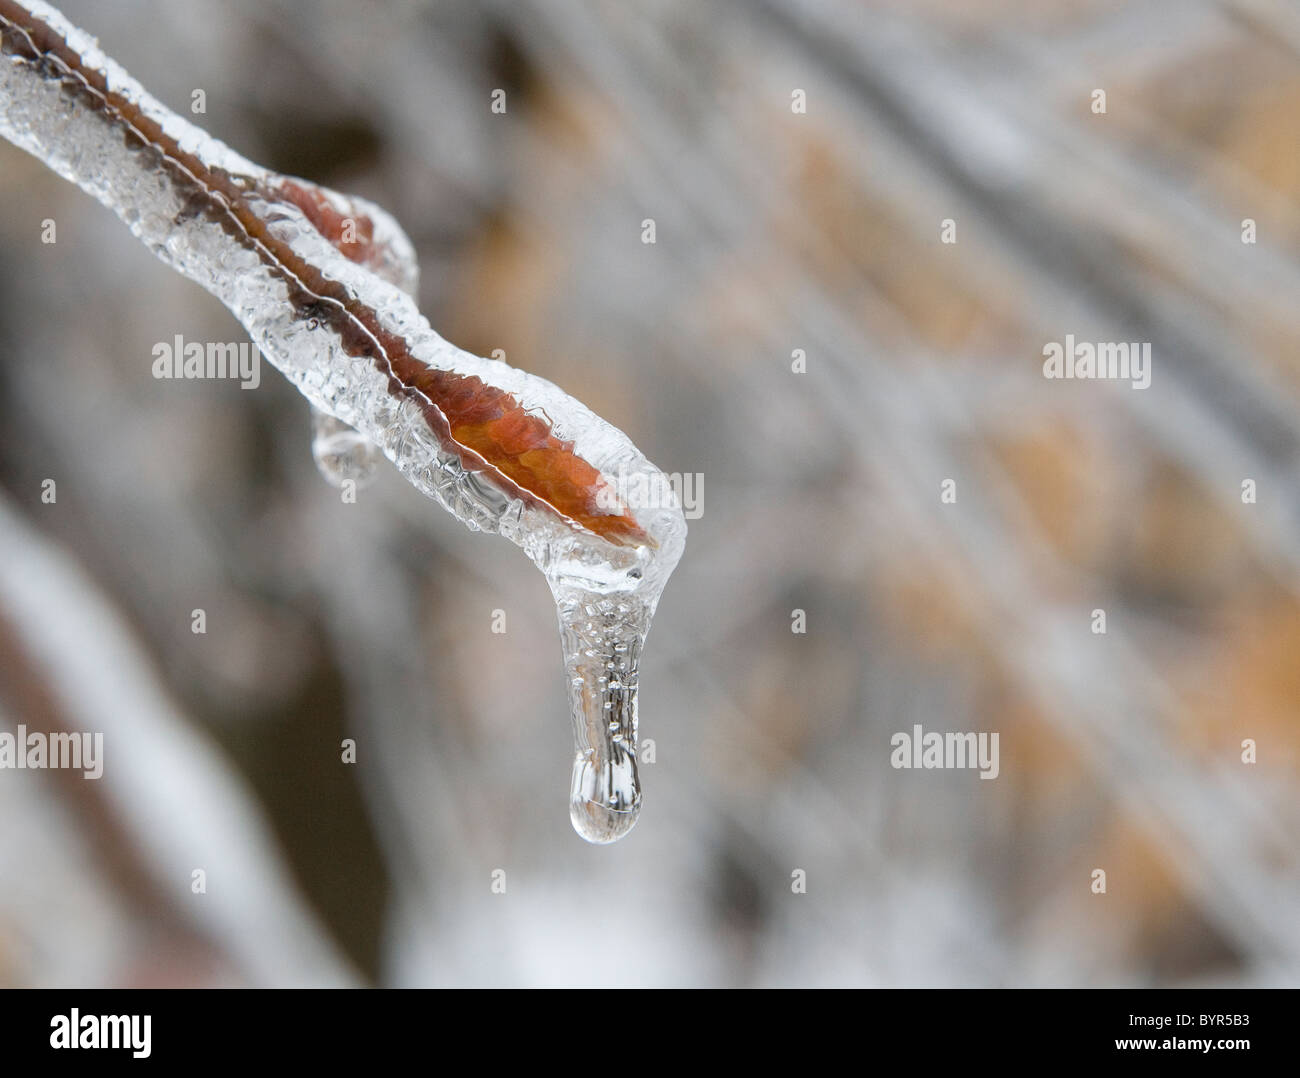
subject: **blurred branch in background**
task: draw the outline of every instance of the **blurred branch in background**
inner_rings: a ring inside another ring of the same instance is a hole
[[[148,984],[178,978],[181,984],[234,978],[257,984],[347,985],[353,979],[291,887],[241,786],[158,690],[150,670],[111,611],[97,597],[92,586],[18,519],[7,505],[0,505],[0,525],[6,556],[0,566],[0,592],[8,621],[0,626],[5,655],[6,695],[24,725],[43,734],[100,731],[113,754],[94,775],[54,770],[66,801],[79,811],[77,822],[89,841],[66,885],[73,894],[95,890],[101,872],[115,885],[121,905],[112,928],[101,914],[72,938],[79,956],[109,951],[108,976],[129,976]],[[43,861],[68,861],[79,844],[54,840],[44,856],[34,848],[10,857],[5,879],[24,881],[21,891],[6,893],[6,918],[36,930],[25,946],[34,962],[25,975],[48,986],[86,976],[66,964],[65,943],[49,936],[54,929],[72,927],[46,918],[46,903],[60,898],[44,891]],[[39,792],[18,785],[22,775],[4,787],[26,811],[6,814],[9,821],[31,821],[39,831],[48,808]],[[148,916],[154,932],[169,943],[146,965],[122,945],[141,932],[131,916]]]
[[[1296,983],[1299,969],[1300,409],[1297,399],[1300,71],[1296,14],[1280,2],[786,2],[259,4],[134,1],[64,10],[173,107],[205,87],[212,133],[272,167],[370,197],[397,215],[421,251],[423,310],[451,341],[552,378],[623,429],[665,470],[705,475],[703,510],[645,653],[642,734],[657,742],[642,823],[622,848],[589,850],[571,836],[563,805],[568,750],[560,667],[545,588],[514,550],[463,534],[390,475],[349,506],[314,476],[301,401],[269,374],[260,390],[150,380],[153,341],[227,339],[238,329],[210,299],[169,276],[85,198],[2,146],[0,480],[26,522],[5,529],[65,543],[119,608],[181,711],[215,740],[258,793],[310,916],[261,862],[225,906],[174,902],[177,964],[261,982],[350,976],[312,928],[318,916],[356,967],[382,984],[946,984]],[[0,774],[5,860],[0,882],[0,940],[46,940],[49,979],[100,984],[122,978],[123,963],[86,957],[86,940],[131,917],[141,957],[172,946],[139,913],[158,898],[96,871],[75,905],[32,901],[86,874],[28,829],[102,843],[59,785],[17,787]],[[1001,776],[892,770],[890,734],[913,728],[1000,731]],[[1044,380],[1042,348],[1064,338],[1152,342],[1151,388]],[[143,868],[184,885],[201,843],[256,827],[241,808],[217,836],[177,830],[165,858],[125,822]],[[156,804],[171,785],[222,767],[207,748],[181,765],[134,760],[122,804]],[[54,593],[21,619],[5,604],[6,656],[73,615]],[[0,977],[46,982],[34,959],[6,958]],[[173,40],[176,64],[149,53],[141,24]],[[260,857],[261,840],[230,840],[219,857]],[[340,765],[340,738],[356,738],[357,768]],[[38,501],[44,477],[59,477],[57,506]],[[187,631],[192,607],[208,610],[208,634]],[[60,241],[42,246],[38,222],[53,217]],[[792,869],[808,871],[808,894],[790,894]],[[507,896],[488,891],[495,868],[508,872]],[[807,611],[808,634],[790,633],[792,609]],[[1106,896],[1088,890],[1096,867],[1108,871]],[[1258,742],[1259,764],[1240,762],[1244,738]],[[492,89],[507,89],[508,112],[490,112]],[[105,705],[102,723],[143,721]]]

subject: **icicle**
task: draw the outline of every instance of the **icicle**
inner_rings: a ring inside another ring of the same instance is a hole
[[[637,504],[639,492],[668,490],[667,480],[621,433],[548,381],[456,348],[434,333],[413,302],[415,260],[401,228],[378,207],[255,166],[160,104],[48,4],[0,0],[3,61],[0,65],[0,133],[109,206],[158,257],[220,298],[241,321],[264,354],[335,426],[318,426],[330,471],[365,470],[365,444],[379,448],[411,483],[473,529],[500,533],[518,544],[544,573],[556,599],[577,748],[571,791],[571,816],[578,833],[592,842],[610,842],[630,830],[641,802],[636,767],[638,661],[655,606],[684,546],[687,526],[674,496]]]
[[[571,783],[570,816],[576,831],[591,843],[613,842],[632,828],[640,809],[641,794],[637,765],[638,718],[637,687],[639,658],[654,608],[637,595],[609,596],[556,584],[553,589],[559,617],[576,747]]]

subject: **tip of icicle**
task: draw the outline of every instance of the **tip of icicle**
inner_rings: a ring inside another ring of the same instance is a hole
[[[633,809],[617,810],[599,802],[582,798],[573,800],[570,805],[570,815],[573,826],[578,835],[591,844],[603,845],[615,842],[631,831],[639,815],[639,802]]]

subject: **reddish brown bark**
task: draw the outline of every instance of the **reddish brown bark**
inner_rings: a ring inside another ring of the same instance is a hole
[[[647,538],[629,513],[606,513],[594,504],[600,472],[573,452],[573,444],[553,437],[547,420],[528,412],[513,396],[474,377],[432,368],[411,359],[403,344],[395,338],[384,346],[402,383],[414,386],[437,407],[457,444],[469,448],[516,484],[588,529],[615,541],[643,542]],[[274,192],[298,207],[320,234],[351,261],[370,267],[378,261],[373,222],[363,214],[341,214],[319,189],[286,178]]]
[[[0,28],[6,53],[50,66],[51,75],[64,71],[63,88],[120,129],[128,145],[151,146],[179,189],[191,189],[191,206],[253,250],[287,284],[294,307],[331,326],[350,355],[369,357],[388,379],[389,393],[415,401],[433,430],[468,469],[489,474],[504,490],[530,503],[547,505],[583,528],[618,544],[634,544],[650,541],[626,506],[612,512],[596,503],[600,471],[575,453],[573,443],[553,437],[548,421],[530,413],[509,394],[474,377],[433,369],[412,355],[404,340],[382,329],[377,313],[269,232],[248,204],[253,182],[213,168],[184,150],[134,103],[109,89],[103,73],[86,64],[60,35],[13,0],[0,0]],[[292,199],[327,240],[353,261],[363,262],[373,239],[373,224],[359,221],[356,240],[343,244],[343,218],[319,195],[296,185],[301,194]]]

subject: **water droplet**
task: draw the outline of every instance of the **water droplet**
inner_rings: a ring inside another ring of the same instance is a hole
[[[359,488],[367,485],[375,476],[382,453],[375,445],[351,427],[312,405],[312,453],[317,467],[323,477],[333,486],[340,487],[346,480],[353,480]]]

